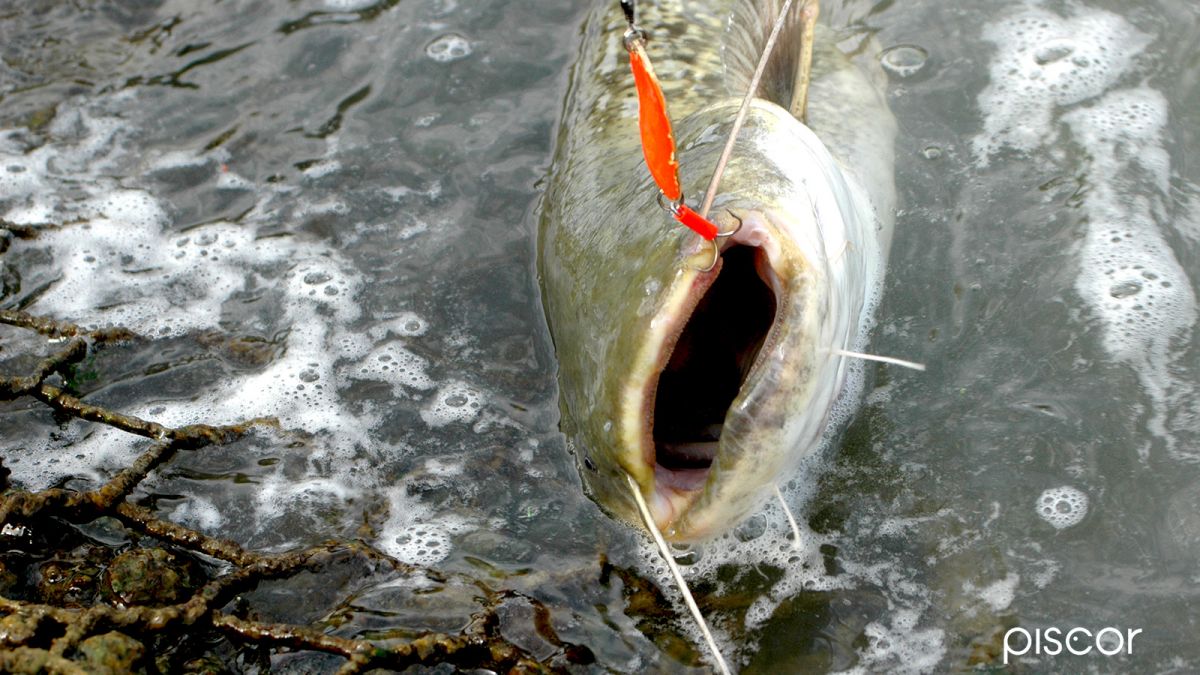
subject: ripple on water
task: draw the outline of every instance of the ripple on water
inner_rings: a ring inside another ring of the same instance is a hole
[[[880,57],[883,68],[892,75],[901,78],[908,78],[914,76],[924,68],[928,59],[928,52],[924,48],[913,45],[897,45],[883,51]]]

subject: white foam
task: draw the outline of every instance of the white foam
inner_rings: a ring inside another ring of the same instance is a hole
[[[1086,231],[1080,251],[1080,268],[1075,290],[1102,327],[1102,344],[1111,357],[1132,366],[1151,401],[1148,430],[1164,440],[1169,452],[1196,459],[1196,451],[1178,448],[1170,415],[1195,397],[1195,386],[1172,367],[1181,355],[1174,345],[1187,345],[1197,318],[1196,300],[1191,282],[1161,229],[1169,220],[1171,166],[1163,135],[1169,119],[1166,97],[1146,85],[1116,89],[1151,39],[1114,13],[1069,4],[1066,16],[1040,7],[1026,7],[984,29],[984,37],[999,48],[991,68],[991,84],[978,96],[985,129],[973,142],[979,164],[984,167],[1004,147],[1027,152],[1045,147],[1056,151],[1038,156],[1059,162],[1063,134],[1083,149],[1086,189],[1080,191]],[[1187,217],[1180,220],[1182,235],[1189,236]],[[1149,446],[1137,449],[1145,456]]]
[[[12,469],[12,479],[26,489],[41,490],[51,487],[64,477],[72,476],[87,479],[97,483],[129,465],[146,447],[144,443],[131,442],[130,435],[108,427],[95,427],[86,422],[72,421],[50,439],[32,433],[19,437],[6,433],[0,446],[6,467]]]
[[[398,397],[409,397],[407,389],[428,390],[434,386],[434,382],[426,372],[427,361],[406,349],[398,341],[381,345],[368,354],[351,372],[355,379],[366,379],[386,382],[393,385],[393,393]]]
[[[1086,515],[1088,508],[1088,498],[1085,493],[1071,486],[1061,486],[1045,490],[1039,497],[1035,506],[1037,514],[1044,520],[1056,528],[1061,529],[1073,526],[1081,522]]]
[[[1174,449],[1174,439],[1167,427],[1167,414],[1175,402],[1191,395],[1193,387],[1172,373],[1171,364],[1176,357],[1172,340],[1187,344],[1197,317],[1196,300],[1189,278],[1157,225],[1155,215],[1169,194],[1170,165],[1162,134],[1168,120],[1166,99],[1159,92],[1146,87],[1113,91],[1091,105],[1074,110],[1063,117],[1077,142],[1089,150],[1089,190],[1082,201],[1088,217],[1076,290],[1103,325],[1103,346],[1113,357],[1134,366],[1154,405],[1148,426]]]
[[[1005,147],[1028,152],[1054,140],[1053,116],[1057,108],[1078,103],[1101,94],[1122,76],[1150,39],[1119,16],[1106,11],[1073,5],[1068,16],[1061,16],[1041,7],[1025,7],[1004,20],[987,25],[983,32],[984,39],[996,45],[999,51],[990,66],[991,81],[979,96],[979,104],[984,116],[984,133],[973,140],[973,144],[978,162],[985,167],[991,156]]]
[[[1020,581],[1020,576],[1015,573],[1009,573],[1005,577],[979,589],[975,589],[973,585],[968,582],[964,584],[964,588],[968,593],[973,592],[995,612],[999,613],[1007,609],[1013,601]]]
[[[324,4],[328,9],[336,11],[357,11],[369,8],[376,4],[377,0],[324,0]]]
[[[482,405],[483,395],[479,390],[461,381],[451,381],[442,386],[420,413],[421,418],[431,427],[440,427],[452,423],[470,423],[479,415]]]
[[[121,324],[149,336],[175,336],[191,331],[218,327],[221,303],[245,285],[246,269],[272,263],[287,257],[291,248],[273,240],[254,242],[252,232],[227,223],[210,224],[169,240],[163,231],[167,218],[160,205],[143,191],[118,190],[85,203],[81,212],[90,218],[89,223],[45,232],[34,245],[49,247],[60,264],[59,281],[36,303],[35,310],[89,325]]]
[[[340,161],[332,159],[325,159],[316,162],[305,167],[303,170],[305,176],[312,179],[318,179],[335,173],[343,169]]]
[[[273,310],[260,326],[238,319],[239,330],[283,335],[283,342],[267,365],[207,384],[189,399],[148,400],[121,411],[172,426],[195,423],[226,424],[264,416],[277,418],[285,431],[301,431],[306,438],[299,464],[290,461],[260,474],[249,521],[238,526],[269,534],[284,519],[317,520],[346,510],[346,501],[393,482],[372,466],[394,467],[394,460],[408,450],[379,443],[374,433],[386,416],[369,404],[351,410],[337,393],[355,380],[373,379],[393,384],[393,390],[412,397],[437,389],[426,414],[436,422],[471,421],[479,414],[481,393],[459,382],[442,387],[426,373],[427,363],[401,342],[428,334],[430,322],[408,311],[368,332],[357,327],[363,278],[338,252],[322,241],[283,236],[258,237],[260,227],[275,232],[281,219],[320,213],[345,214],[346,202],[316,190],[312,198],[286,185],[253,182],[221,169],[222,152],[171,151],[133,161],[120,142],[129,131],[121,118],[96,110],[139,104],[130,94],[62,104],[49,142],[26,154],[13,134],[0,133],[0,178],[8,189],[0,217],[23,223],[46,222],[69,223],[61,228],[44,230],[36,240],[14,242],[15,247],[44,250],[51,262],[32,272],[54,281],[28,310],[85,325],[120,324],[149,337],[168,338],[200,331],[222,331],[226,311],[243,294],[263,298]],[[10,436],[0,439],[0,448],[18,483],[30,490],[41,490],[70,475],[102,482],[146,449],[144,442],[107,427],[72,421],[55,438]],[[216,222],[173,233],[169,207],[153,194],[126,186],[139,184],[138,174],[127,175],[119,185],[109,174],[112,166],[140,165],[147,172],[212,165],[211,188],[251,190],[257,201],[238,223]],[[223,527],[223,515],[206,502],[189,500],[174,508],[178,518],[203,529]],[[448,475],[454,470],[448,462],[433,469]],[[459,397],[466,397],[465,410],[458,410]]]
[[[475,524],[457,515],[443,513],[435,516],[428,507],[408,495],[406,486],[397,486],[388,491],[389,515],[378,536],[377,545],[386,553],[404,562],[417,565],[435,565],[443,561],[452,551],[452,536],[478,528]]]
[[[869,622],[864,629],[868,645],[859,651],[859,666],[842,672],[848,675],[881,672],[904,674],[935,672],[945,652],[945,636],[941,629],[919,628],[920,613],[911,609],[896,609],[891,615],[891,624],[887,625],[877,621]]]
[[[171,520],[185,526],[190,527],[206,533],[218,533],[226,521],[219,508],[210,500],[197,496],[191,496],[177,505],[171,513]]]

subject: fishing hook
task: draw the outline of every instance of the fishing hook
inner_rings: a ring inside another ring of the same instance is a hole
[[[728,215],[737,221],[737,226],[726,232],[715,232],[711,239],[705,239],[713,246],[713,259],[706,268],[695,268],[704,273],[710,272],[715,266],[720,253],[720,246],[717,240],[735,235],[739,232],[743,225],[743,220],[727,208]],[[662,209],[678,220],[679,209],[684,203],[684,195],[680,195],[679,199],[671,202],[665,201],[665,194],[660,191],[657,197],[657,202]]]
[[[715,238],[709,241],[713,249],[713,257],[708,267],[699,270],[703,273],[711,272],[715,266],[720,255],[720,246],[716,240],[720,238],[730,237],[738,233],[744,224],[742,219],[727,208],[726,212],[737,221],[737,226],[730,231],[724,232],[718,232]]]

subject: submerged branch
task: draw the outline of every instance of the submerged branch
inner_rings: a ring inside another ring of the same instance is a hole
[[[47,382],[59,374],[69,383],[71,369],[100,347],[138,338],[123,327],[92,330],[15,310],[0,310],[0,323],[35,332],[64,344],[24,375],[0,377],[0,402],[31,397],[66,417],[93,422],[155,441],[132,462],[96,490],[80,491],[59,487],[33,492],[8,486],[7,471],[0,462],[0,521],[4,537],[22,537],[35,530],[61,532],[63,522],[85,524],[108,516],[125,527],[129,532],[183,552],[228,563],[219,575],[204,578],[180,595],[158,593],[153,579],[137,578],[148,597],[118,596],[84,606],[6,598],[15,578],[0,558],[0,672],[82,673],[92,671],[91,655],[99,644],[124,646],[131,665],[144,657],[143,639],[161,646],[163,635],[210,646],[214,634],[244,645],[264,645],[272,649],[317,651],[338,655],[347,660],[339,672],[354,673],[376,668],[403,669],[413,665],[450,664],[460,668],[520,672],[548,672],[562,669],[561,663],[542,662],[500,634],[499,610],[507,598],[519,597],[536,607],[540,632],[561,650],[554,658],[571,663],[588,663],[592,657],[589,649],[560,641],[549,625],[549,612],[534,599],[494,589],[477,579],[400,562],[361,541],[335,541],[289,553],[263,554],[158,517],[153,510],[129,500],[142,481],[182,451],[230,444],[257,428],[279,428],[274,419],[256,419],[232,426],[193,425],[175,428],[81,400],[66,387]],[[264,622],[227,612],[225,605],[263,582],[290,578],[303,571],[318,573],[328,565],[345,558],[359,558],[398,574],[419,575],[437,584],[453,579],[478,587],[480,608],[459,634],[426,633],[405,642],[377,644],[369,640],[331,635],[319,627]],[[139,552],[163,565],[184,564],[165,548],[134,547],[116,557]],[[70,558],[69,550],[38,553],[39,559]],[[16,597],[37,598],[38,591],[26,591]],[[108,562],[105,574],[116,575],[114,562]]]

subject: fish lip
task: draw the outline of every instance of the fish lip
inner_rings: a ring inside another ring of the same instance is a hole
[[[659,379],[670,358],[685,327],[692,317],[699,303],[716,279],[723,265],[723,259],[718,257],[716,265],[709,271],[701,271],[694,276],[684,301],[660,314],[670,323],[671,329],[660,345],[656,374],[646,382],[643,403],[642,459],[653,474],[647,502],[653,519],[660,530],[673,540],[689,540],[703,538],[708,531],[679,531],[677,526],[695,503],[711,486],[712,470],[727,442],[720,438],[710,466],[703,469],[669,469],[657,463],[657,453],[653,433],[654,410]],[[771,213],[757,206],[741,208],[731,206],[713,218],[721,229],[726,231],[737,227],[737,231],[721,244],[721,253],[737,245],[763,249],[766,264],[757,267],[760,276],[776,296],[777,311],[762,346],[739,388],[739,397],[746,387],[754,387],[756,374],[762,369],[762,362],[778,338],[785,286],[777,270],[781,262],[780,230]]]

